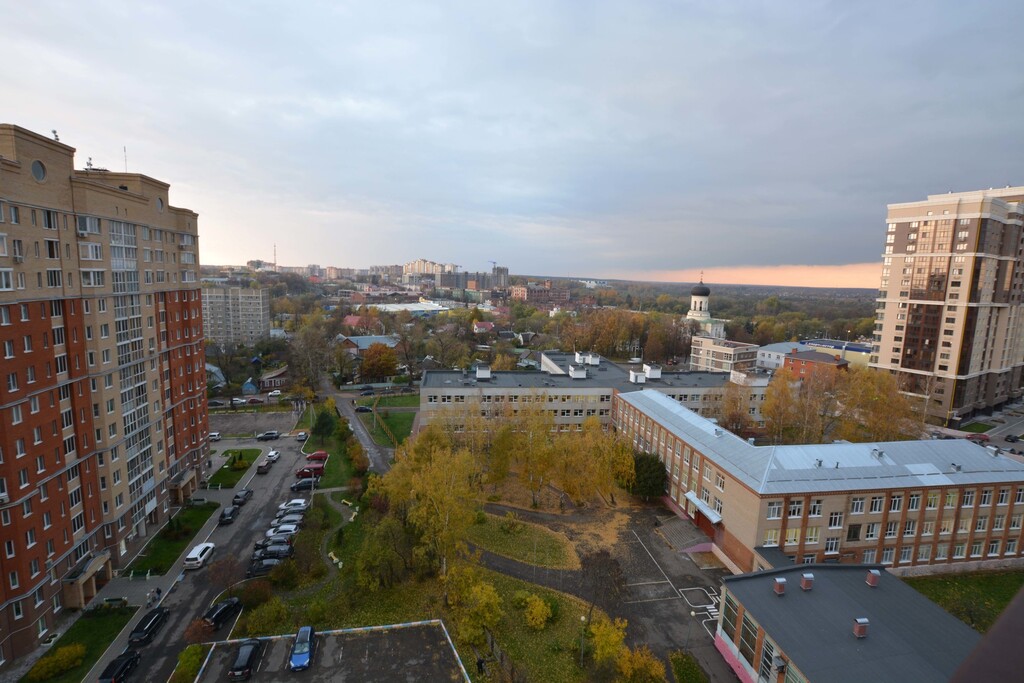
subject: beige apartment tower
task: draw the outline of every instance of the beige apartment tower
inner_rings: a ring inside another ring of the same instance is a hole
[[[269,289],[215,286],[203,287],[203,308],[204,332],[207,341],[223,346],[245,345],[252,346],[258,341],[270,335],[270,302]]]
[[[115,569],[124,567],[167,519],[171,508],[193,492],[208,448],[196,212],[169,205],[169,185],[141,174],[74,168],[74,147],[10,124],[0,124],[0,346],[3,350],[0,419],[0,679],[6,676],[5,664],[35,649],[55,628],[62,611],[86,607]]]
[[[926,405],[930,422],[955,427],[977,414],[997,409],[1022,395],[1024,356],[1024,332],[1022,318],[1022,214],[1024,210],[1024,186],[930,196],[924,201],[889,205],[873,347],[869,366],[897,373],[906,390]]]

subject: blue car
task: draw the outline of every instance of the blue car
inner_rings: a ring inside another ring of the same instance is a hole
[[[309,626],[305,626],[300,628],[296,636],[290,655],[288,667],[290,671],[299,671],[308,669],[311,665],[313,657],[315,653],[316,643],[315,633],[313,628]]]

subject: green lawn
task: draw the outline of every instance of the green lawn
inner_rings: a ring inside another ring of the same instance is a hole
[[[991,572],[906,578],[907,583],[969,625],[982,632],[986,632],[1002,611],[1024,584],[1024,571],[1010,572]]]
[[[132,572],[144,573],[150,571],[158,575],[167,572],[180,555],[192,542],[198,532],[219,506],[216,502],[209,502],[202,505],[186,507],[179,511],[172,520],[150,541],[141,554],[127,569]]]
[[[974,433],[983,433],[992,429],[995,425],[981,422],[974,422],[960,428],[963,431]]]
[[[261,452],[261,449],[230,449],[225,452],[229,464],[233,455],[241,455],[241,460],[232,465],[225,463],[209,480],[209,485],[213,487],[219,485],[224,488],[234,488]]]
[[[503,518],[495,515],[487,514],[483,523],[473,524],[469,530],[467,541],[482,549],[523,562],[545,567],[568,569],[577,569],[581,566],[579,559],[574,549],[565,536],[541,526],[518,521],[514,531],[510,532],[504,528],[505,522]]]
[[[679,651],[671,654],[670,659],[671,667],[676,683],[708,683],[708,678],[694,656],[688,653]]]
[[[410,434],[416,414],[412,412],[396,412],[378,411],[384,421],[400,444],[404,442]],[[363,413],[359,415],[370,434],[376,444],[388,447],[393,447],[392,443],[385,433],[375,424],[373,413]]]
[[[130,620],[138,608],[132,606],[121,608],[101,608],[85,611],[77,621],[50,647],[50,652],[54,652],[60,647],[78,643],[84,644],[86,649],[83,661],[79,666],[60,676],[50,679],[47,683],[76,683],[83,680],[88,672],[96,663],[110,644]],[[20,679],[23,683],[28,680],[27,676]]]
[[[395,407],[407,407],[418,408],[420,403],[419,395],[415,394],[406,394],[402,395],[386,395],[381,397],[379,403],[377,404],[378,408]],[[376,399],[371,397],[363,398],[357,400],[357,405],[372,406]]]

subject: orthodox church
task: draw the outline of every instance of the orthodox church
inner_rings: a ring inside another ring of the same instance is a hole
[[[726,320],[713,318],[711,315],[709,303],[710,291],[701,278],[700,282],[691,289],[691,304],[686,319],[697,322],[700,326],[702,336],[709,336],[715,338],[725,338],[725,326]]]

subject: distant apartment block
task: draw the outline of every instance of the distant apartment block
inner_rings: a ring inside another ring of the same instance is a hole
[[[570,301],[570,292],[567,288],[554,287],[550,279],[539,285],[535,284],[517,285],[510,287],[509,293],[512,300],[524,301],[531,304],[544,306],[564,303]]]
[[[1024,223],[1024,187],[1009,187],[1001,189],[933,195],[922,201],[889,205],[873,347],[870,366],[896,373],[905,389],[927,405],[927,412],[935,422],[955,426],[977,414],[1000,408],[1004,403],[1021,396],[1024,383],[1024,315],[1021,304],[1024,287],[1024,265],[1022,261],[1022,227]]]
[[[693,336],[691,342],[690,371],[717,372],[731,372],[735,370],[746,370],[755,367],[759,347],[754,344],[730,341],[725,339],[702,336]]]
[[[75,169],[73,147],[13,125],[0,125],[0,338],[4,355],[0,402],[0,664],[34,650],[53,629],[63,610],[84,608],[116,567],[123,567],[168,517],[169,506],[195,491],[198,471],[208,454],[202,309],[198,280],[198,217],[194,212],[169,205],[169,185],[139,173],[114,173],[98,168]]]
[[[209,342],[221,345],[241,345],[251,346],[261,339],[268,337],[270,333],[270,290],[263,288],[254,289],[237,287],[203,287],[203,315],[205,335]]]

